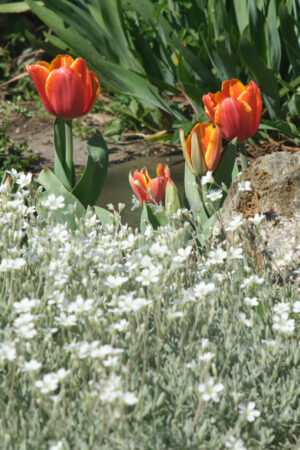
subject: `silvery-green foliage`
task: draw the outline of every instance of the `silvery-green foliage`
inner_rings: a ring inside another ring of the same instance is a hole
[[[157,230],[148,227],[143,235],[121,224],[118,214],[114,212],[116,225],[102,229],[96,217],[90,214],[78,223],[78,230],[72,233],[65,225],[56,223],[51,208],[46,221],[37,216],[35,209],[35,193],[30,186],[30,179],[13,172],[9,182],[0,185],[0,287],[1,291],[0,314],[0,387],[1,393],[0,440],[7,449],[186,449],[264,448],[273,449],[299,449],[300,395],[299,298],[296,288],[287,281],[279,282],[267,266],[261,272],[243,248],[239,250],[226,243],[222,247],[199,251],[193,240],[187,241],[187,235],[192,236],[191,217],[184,210],[174,216],[173,224]]]

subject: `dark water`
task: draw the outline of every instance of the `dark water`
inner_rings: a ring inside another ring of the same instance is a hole
[[[132,202],[132,196],[133,192],[128,180],[129,172],[133,173],[135,169],[139,170],[146,166],[148,170],[150,177],[153,178],[156,176],[156,168],[158,163],[168,164],[171,172],[171,179],[175,182],[182,200],[183,196],[184,164],[182,154],[178,155],[172,155],[156,157],[143,157],[130,161],[114,165],[110,165],[108,171],[107,179],[98,202],[97,205],[106,208],[106,205],[110,203],[114,204],[117,210],[118,203],[123,203],[126,205],[122,213],[122,223],[127,223],[131,226],[139,226],[141,212],[141,208],[138,208],[131,212]]]

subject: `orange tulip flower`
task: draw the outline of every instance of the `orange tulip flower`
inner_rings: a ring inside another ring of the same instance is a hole
[[[251,81],[245,87],[242,82],[236,79],[225,81],[222,85],[222,91],[215,94],[209,93],[203,96],[203,100],[205,107],[205,111],[209,119],[216,125],[220,127],[223,135],[229,141],[236,137],[240,141],[246,140],[255,134],[259,125],[261,116],[262,104],[261,92],[255,82]]]
[[[86,63],[82,58],[74,59],[68,55],[58,55],[50,64],[46,62],[41,61],[36,64],[28,66],[26,68],[36,87],[46,109],[49,113],[64,119],[70,119],[84,115],[91,109],[98,95],[100,88],[99,82],[95,73],[88,70]]]
[[[150,177],[147,168],[143,168],[141,171],[135,170],[133,177],[130,171],[129,176],[129,181],[132,188],[134,192],[142,203],[145,201],[151,203],[155,203],[159,204],[163,199],[165,194],[166,186],[170,178],[170,171],[167,165],[158,164],[157,169],[157,177],[152,179]]]
[[[187,140],[185,141],[184,132],[181,128],[180,135],[181,143],[185,159],[191,171],[198,176],[203,176],[208,171],[214,171],[218,165],[221,157],[222,143],[222,134],[219,127],[215,127],[209,123],[204,122],[196,124],[188,136]]]

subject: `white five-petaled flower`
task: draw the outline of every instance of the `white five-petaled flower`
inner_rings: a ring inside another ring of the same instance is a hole
[[[253,422],[256,418],[260,416],[260,411],[256,410],[255,407],[255,402],[248,402],[248,404],[247,405],[243,404],[240,404],[239,407],[240,412],[241,416],[245,418],[248,422]]]
[[[254,274],[249,277],[244,279],[243,283],[241,284],[241,288],[245,288],[250,287],[248,288],[253,288],[257,285],[260,285],[264,283],[264,279],[262,276],[261,278]]]
[[[225,251],[221,248],[217,248],[216,250],[210,251],[208,255],[209,257],[208,264],[222,264],[227,256],[227,252]]]
[[[50,209],[48,210],[54,211],[58,209],[61,209],[65,207],[65,200],[63,196],[62,195],[56,196],[56,195],[52,193],[43,201],[42,200],[41,205],[45,208]]]
[[[295,328],[295,320],[293,319],[289,319],[288,316],[288,312],[284,312],[276,316],[275,314],[273,317],[273,329],[283,334],[289,335],[293,335]]]
[[[243,249],[239,247],[237,248],[231,247],[230,250],[230,255],[232,259],[243,259]]]
[[[219,397],[219,393],[224,389],[224,385],[221,383],[214,383],[214,378],[208,378],[205,382],[198,385],[198,389],[201,394],[202,392],[202,399],[207,402],[211,400],[215,402],[219,402],[220,398]]]
[[[237,439],[232,436],[225,442],[225,446],[227,449],[234,450],[247,450],[245,446],[244,445],[244,441],[243,443],[242,439]]]
[[[30,173],[25,174],[25,173],[22,172],[18,174],[18,178],[16,179],[16,183],[20,185],[21,189],[22,188],[29,186],[31,182],[32,178],[32,174]]]
[[[292,309],[294,313],[300,313],[300,301],[295,301],[297,302],[294,302]]]
[[[201,282],[195,285],[194,288],[194,293],[195,297],[200,298],[200,299],[205,297],[215,289],[215,287],[214,283],[206,283],[202,281]]]
[[[259,214],[257,212],[253,218],[248,218],[248,221],[254,224],[255,225],[259,225],[265,217],[263,214]]]
[[[236,231],[243,225],[244,219],[242,214],[236,214],[230,222],[226,228],[226,231]]]
[[[245,297],[244,302],[249,306],[257,306],[258,304],[258,302],[257,297]]]
[[[238,317],[241,322],[246,326],[250,328],[253,324],[252,325],[252,320],[247,318],[245,313],[242,312],[238,314]]]
[[[51,445],[52,446],[48,449],[51,450],[62,450],[64,448],[63,443],[61,440],[56,443],[57,444]]]
[[[115,276],[111,275],[109,275],[105,284],[109,287],[112,288],[117,288],[121,286],[127,281],[128,281],[128,277],[119,275]]]
[[[35,359],[31,359],[30,361],[24,363],[22,370],[26,372],[31,372],[40,370],[40,369],[42,366],[42,364],[36,360]]]
[[[243,181],[239,182],[237,186],[238,186],[238,190],[239,192],[250,191],[252,190],[251,186],[251,182],[250,181],[246,181],[242,180]]]
[[[201,184],[204,185],[214,183],[214,179],[211,171],[207,171],[206,174],[207,175],[202,176],[201,180]]]
[[[21,270],[26,264],[26,260],[23,258],[18,257],[16,258],[3,258],[0,264],[0,272],[5,272],[15,270]]]
[[[273,308],[274,313],[279,314],[279,315],[285,313],[285,312],[289,312],[290,307],[289,303],[281,302],[274,305]]]
[[[222,199],[223,193],[224,192],[220,189],[215,191],[214,191],[206,195],[207,199],[212,200],[210,201],[214,202],[218,200]]]

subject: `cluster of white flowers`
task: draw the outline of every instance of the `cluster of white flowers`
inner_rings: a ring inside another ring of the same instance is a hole
[[[273,306],[273,329],[278,332],[284,335],[292,335],[294,334],[295,326],[295,320],[289,318],[290,304],[282,302],[278,303]],[[297,301],[296,303],[296,311],[297,309]]]
[[[35,383],[36,388],[38,388],[41,393],[44,394],[48,394],[54,392],[58,388],[59,384],[63,382],[70,375],[71,371],[63,368],[60,368],[57,372],[53,372],[45,374],[41,380],[37,380]]]
[[[183,433],[191,427],[190,418],[201,408],[197,432],[194,437],[195,445],[244,450],[271,435],[269,422],[264,418],[282,407],[280,393],[284,384],[296,387],[285,390],[284,401],[293,422],[298,418],[292,404],[298,393],[293,371],[288,372],[285,367],[295,367],[300,303],[296,296],[289,298],[281,286],[272,286],[271,274],[256,275],[255,261],[249,260],[246,249],[240,242],[213,243],[210,248],[199,248],[195,240],[186,241],[189,218],[188,210],[180,210],[173,216],[174,223],[156,230],[148,226],[143,234],[120,223],[103,227],[93,212],[76,222],[79,229],[72,231],[66,225],[55,222],[55,211],[66,207],[65,201],[58,196],[47,196],[42,206],[48,210],[47,220],[37,215],[29,193],[32,176],[13,173],[14,194],[9,185],[2,184],[0,190],[0,238],[1,318],[0,351],[1,387],[10,397],[10,411],[19,411],[23,419],[17,425],[24,426],[24,409],[29,407],[34,413],[19,434],[29,436],[30,420],[38,417],[33,427],[42,435],[41,429],[50,429],[46,444],[53,450],[70,448],[62,417],[77,440],[85,445],[89,438],[89,423],[100,427],[108,446],[116,439],[126,435],[132,424],[139,433],[137,415],[142,419],[144,437],[152,426],[158,448],[163,447],[152,413],[158,411],[175,447],[182,445],[172,439],[167,417],[171,418],[172,426],[189,417],[182,427]],[[242,230],[245,220],[236,215],[230,225],[231,230]],[[210,430],[219,409],[219,442]],[[128,445],[135,448],[144,446],[134,434]],[[202,185],[213,183],[212,173],[202,178]],[[274,367],[281,373],[284,366],[284,378],[278,380]],[[272,391],[266,387],[273,370]],[[263,217],[254,217],[251,223],[258,224]],[[15,434],[16,446],[25,446]],[[174,404],[178,410],[178,419],[174,418]],[[257,420],[256,428],[246,424]]]

